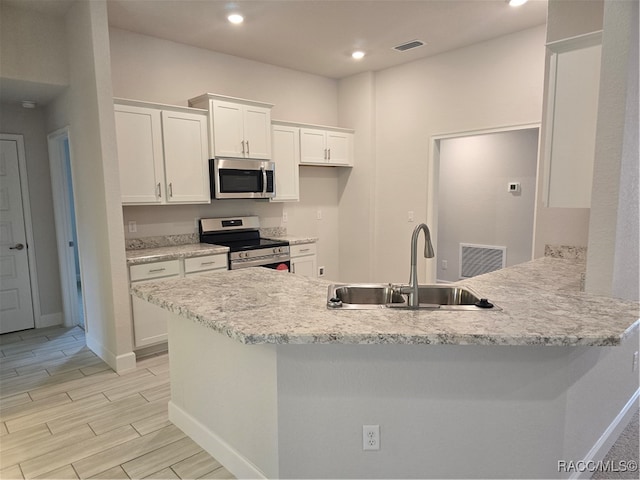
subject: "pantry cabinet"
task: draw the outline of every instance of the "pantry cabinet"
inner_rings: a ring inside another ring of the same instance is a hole
[[[590,208],[598,108],[601,53],[601,32],[594,33],[555,42],[546,45],[550,53],[549,66],[549,82],[547,88],[547,111],[545,135],[544,160],[545,181],[544,186],[544,196],[545,204],[550,207],[577,208]]]
[[[117,147],[120,175],[121,198],[124,205],[210,203],[208,164],[207,125],[207,115],[205,111],[183,107],[176,107],[129,100],[116,99],[114,107],[115,113]]]
[[[353,166],[353,132],[346,129],[328,128],[300,128],[300,147],[301,155],[300,164],[332,166]]]
[[[209,114],[209,149],[212,157],[250,158],[257,159],[271,159],[271,104],[236,98],[210,94],[206,94],[189,100],[191,106],[208,110]]]
[[[273,122],[272,127],[272,159],[275,163],[276,195],[271,201],[274,202],[295,201],[299,201],[299,173],[300,151],[300,128],[282,123]]]

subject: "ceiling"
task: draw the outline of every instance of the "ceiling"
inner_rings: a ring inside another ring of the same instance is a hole
[[[216,0],[107,0],[109,20],[111,26],[235,56],[333,78],[340,78],[365,71],[376,71],[543,24],[546,20],[547,0],[532,0],[520,7],[510,7],[505,0],[238,0],[234,1]],[[74,0],[0,0],[5,4],[37,10],[45,14],[64,15]],[[425,46],[401,53],[393,50],[394,46],[417,39],[426,42]],[[242,25],[232,25],[225,19],[230,12],[241,12],[246,19]],[[356,49],[364,50],[367,54],[361,61],[354,61],[349,54]]]

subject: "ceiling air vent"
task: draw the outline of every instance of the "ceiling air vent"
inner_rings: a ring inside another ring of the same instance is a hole
[[[419,40],[415,40],[393,47],[393,49],[402,52],[419,47],[424,45],[425,43]]]

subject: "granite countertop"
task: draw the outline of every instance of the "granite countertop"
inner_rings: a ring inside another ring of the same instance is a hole
[[[317,237],[294,236],[290,235],[266,235],[263,237],[267,239],[278,240],[287,240],[290,245],[306,244],[310,243],[314,243],[318,241]]]
[[[155,262],[169,260],[203,256],[217,254],[225,254],[229,251],[228,247],[202,243],[167,246],[127,250],[126,257],[128,266]]]
[[[189,320],[194,321],[245,344],[407,344],[609,346],[617,345],[640,324],[638,303],[587,294],[579,291],[580,277],[585,268],[584,262],[554,258],[542,258],[461,282],[498,305],[503,310],[463,311],[420,311],[385,309],[371,310],[331,310],[326,308],[327,281],[257,268],[230,271],[223,275],[216,274],[146,283],[132,286],[131,293]]]

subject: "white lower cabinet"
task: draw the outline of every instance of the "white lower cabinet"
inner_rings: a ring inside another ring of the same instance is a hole
[[[290,245],[291,267],[291,272],[298,275],[302,275],[310,277],[317,277],[317,266],[316,243],[309,243],[307,244]]]
[[[177,259],[130,266],[129,271],[131,284],[143,282],[162,280],[169,278],[190,275],[209,273],[227,270],[227,253],[187,258],[183,260]],[[167,330],[166,315],[162,314],[163,310],[159,307],[132,295],[132,308],[134,343],[134,348],[138,349],[158,344],[167,341]]]

